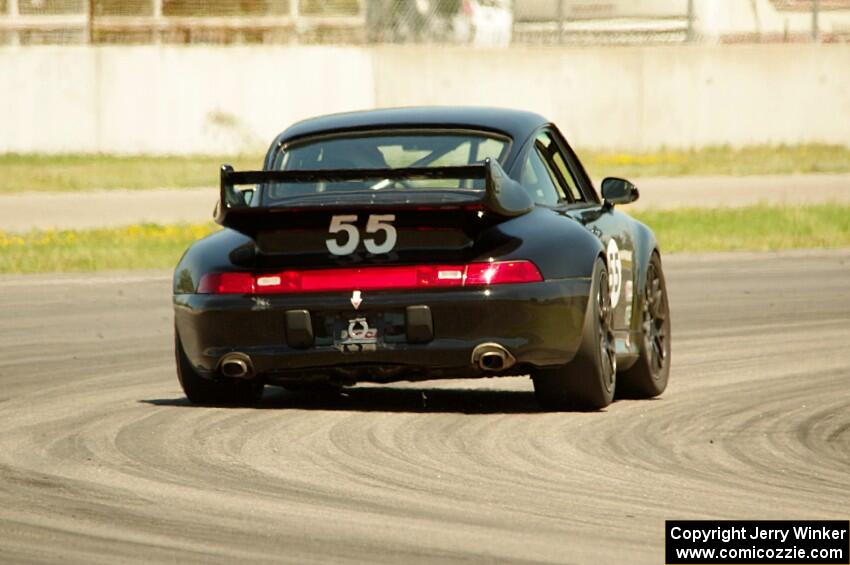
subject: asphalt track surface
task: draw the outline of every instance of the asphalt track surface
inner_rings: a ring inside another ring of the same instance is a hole
[[[27,231],[34,228],[82,229],[119,226],[144,222],[167,223],[211,221],[218,194],[217,188],[188,189],[120,190],[77,192],[0,194],[0,230],[15,232]],[[850,203],[850,174],[810,174],[800,175],[729,176],[647,178],[634,180],[641,192],[640,200],[628,206],[629,210],[654,209],[673,209],[687,207],[736,207],[767,203],[773,205],[817,204],[829,202]]]
[[[665,258],[673,316],[673,368],[669,390],[658,400],[617,402],[599,413],[540,413],[525,378],[450,381],[356,388],[334,400],[268,389],[259,409],[193,408],[184,400],[174,376],[168,279],[165,273],[0,277],[0,561],[126,562],[432,562],[662,563],[664,519],[848,519],[850,496],[850,250],[772,254],[679,255]]]

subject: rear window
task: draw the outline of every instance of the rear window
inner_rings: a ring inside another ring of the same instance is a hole
[[[322,138],[282,148],[275,157],[273,168],[279,170],[378,169],[391,168],[460,166],[481,163],[486,159],[501,160],[507,154],[509,139],[486,133],[470,132],[405,132],[394,133],[372,133]],[[445,179],[426,179],[428,180],[396,181],[381,180],[308,183],[276,183],[269,188],[272,199],[329,191],[345,191],[369,189],[378,190],[465,189],[483,189],[483,181]]]

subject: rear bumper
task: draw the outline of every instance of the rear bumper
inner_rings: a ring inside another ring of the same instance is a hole
[[[335,293],[259,296],[180,294],[174,296],[175,324],[187,357],[200,374],[214,376],[222,355],[236,351],[247,354],[252,359],[255,376],[270,382],[332,378],[346,382],[487,376],[500,373],[485,373],[472,365],[471,354],[476,345],[486,342],[500,343],[517,359],[517,364],[502,374],[521,374],[532,368],[562,364],[571,360],[579,346],[590,286],[590,279],[578,278],[526,284],[505,285],[488,288],[416,291],[371,291],[362,293],[362,303],[356,311],[351,304],[351,293]],[[372,351],[343,351],[339,344],[338,324],[357,317],[389,324]],[[406,306],[428,305],[433,327],[433,338],[423,343],[411,343],[405,334],[403,318]],[[287,343],[286,311],[307,310],[314,326],[315,342],[307,347],[294,347]],[[400,320],[403,325],[392,327],[392,320]]]

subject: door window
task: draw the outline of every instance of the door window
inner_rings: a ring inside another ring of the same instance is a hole
[[[552,159],[554,164],[564,181],[565,187],[569,194],[571,194],[573,201],[580,202],[585,200],[566,164],[562,155],[557,149],[557,145],[552,154]]]
[[[520,180],[522,185],[528,190],[533,200],[537,203],[554,206],[563,200],[563,194],[557,187],[554,173],[542,155],[540,145],[536,142],[535,149],[531,151],[522,171]]]
[[[566,160],[552,134],[548,132],[543,132],[537,136],[537,142],[551,169],[555,170],[557,174],[555,177],[562,192],[568,195],[573,202],[581,202],[585,200],[579,188],[574,175],[568,166]]]

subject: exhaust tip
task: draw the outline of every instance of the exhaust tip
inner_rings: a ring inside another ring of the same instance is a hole
[[[479,363],[480,367],[484,369],[496,371],[504,368],[505,360],[504,356],[494,352],[487,352],[482,354]]]
[[[253,369],[251,361],[249,357],[243,353],[236,352],[224,355],[219,363],[219,370],[222,375],[229,378],[241,378],[245,379],[253,377]]]
[[[472,355],[472,364],[483,371],[494,372],[508,369],[516,363],[516,358],[504,347],[497,343],[491,342],[480,344],[474,348]]]

